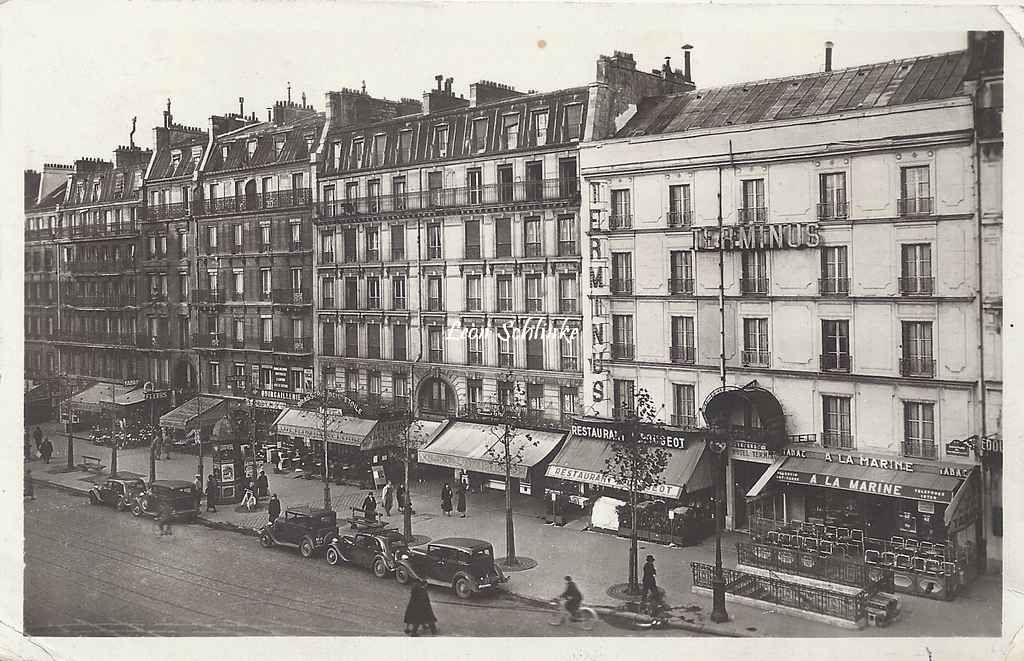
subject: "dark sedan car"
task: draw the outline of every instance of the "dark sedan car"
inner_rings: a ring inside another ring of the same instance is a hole
[[[265,549],[276,545],[297,547],[302,557],[309,558],[324,547],[332,539],[338,536],[338,530],[336,512],[331,510],[315,509],[307,507],[290,508],[271,524],[267,524],[260,532],[260,543]]]
[[[408,552],[408,546],[403,535],[396,530],[386,530],[378,532],[359,533],[333,538],[326,549],[326,559],[329,564],[336,566],[344,562],[372,570],[377,578],[384,578],[394,572],[397,566],[397,557]]]
[[[195,496],[193,494],[193,483],[181,480],[154,480],[148,488],[137,495],[131,510],[132,514],[137,517],[145,515],[154,517],[158,516],[162,503],[170,503],[172,516],[192,522],[198,515]]]
[[[494,562],[492,545],[485,541],[467,538],[446,538],[431,542],[424,547],[411,548],[409,552],[399,557],[395,573],[396,579],[401,584],[409,583],[410,578],[424,580],[430,584],[450,587],[459,598],[466,599],[479,592],[494,589],[508,580]]]
[[[131,507],[136,496],[147,488],[141,476],[131,473],[115,473],[101,483],[94,485],[89,491],[90,502],[95,505],[101,505],[113,506],[119,511],[125,511]]]

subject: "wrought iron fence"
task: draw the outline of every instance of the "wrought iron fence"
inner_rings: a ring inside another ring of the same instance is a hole
[[[740,542],[736,544],[737,554],[737,563],[769,570],[789,573],[832,583],[836,583],[876,591],[886,591],[890,592],[894,590],[892,570],[876,567],[872,567],[861,561],[851,560],[836,556],[823,556],[817,552],[783,548],[765,544]]]

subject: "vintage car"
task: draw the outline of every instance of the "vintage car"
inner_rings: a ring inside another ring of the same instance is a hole
[[[155,480],[143,491],[135,497],[131,512],[136,517],[144,515],[155,517],[160,513],[162,503],[170,502],[173,517],[190,521],[194,521],[199,512],[196,499],[193,493],[193,483],[182,480]]]
[[[330,510],[299,507],[288,509],[271,524],[265,525],[260,531],[260,543],[265,549],[276,545],[296,547],[304,558],[309,558],[324,547],[339,534],[336,512]]]
[[[147,488],[142,476],[131,473],[115,473],[102,482],[89,489],[89,499],[91,504],[98,505],[105,505],[114,507],[119,511],[125,511],[131,507],[136,496]]]
[[[385,530],[377,532],[363,532],[332,538],[326,549],[326,560],[331,566],[336,566],[344,562],[372,570],[375,576],[382,579],[393,573],[397,565],[397,557],[408,552],[408,546],[403,535],[398,530]]]
[[[492,544],[485,541],[467,538],[445,538],[428,543],[425,547],[416,547],[399,556],[395,574],[396,580],[401,584],[406,584],[411,579],[423,580],[430,584],[450,587],[459,598],[467,599],[477,592],[495,589],[500,584],[509,580],[494,563]]]

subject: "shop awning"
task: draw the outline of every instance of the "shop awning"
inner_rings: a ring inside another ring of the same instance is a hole
[[[96,383],[85,390],[71,397],[67,403],[70,409],[93,413],[100,413],[110,410],[112,406],[117,409],[138,404],[145,401],[145,392],[142,385],[132,386],[104,383]]]
[[[327,441],[362,448],[372,446],[376,441],[374,434],[378,421],[347,416],[339,409],[327,409],[327,418],[326,425]],[[315,440],[324,440],[324,420],[320,410],[311,410],[286,408],[276,419],[270,428],[277,434]]]
[[[418,451],[418,462],[432,465],[459,468],[494,475],[504,475],[504,464],[495,458],[504,456],[504,450],[499,439],[502,428],[498,426],[459,421],[452,423],[431,442]],[[510,452],[513,457],[520,456],[522,460],[512,466],[512,477],[527,478],[527,470],[543,460],[554,451],[563,438],[565,433],[533,430],[518,430],[510,443]]]
[[[400,421],[380,421],[375,429],[374,433],[369,435],[362,446],[364,451],[381,449],[387,447],[400,448],[404,447],[405,422]],[[439,421],[418,419],[412,423],[409,432],[410,436],[409,441],[410,450],[417,450],[429,443],[441,432],[445,422]]]
[[[788,457],[779,457],[770,465],[752,487],[746,494],[746,498],[751,499],[757,498],[762,492],[778,471],[786,461]]]
[[[780,482],[802,484],[917,500],[950,503],[961,481],[958,477],[922,471],[889,470],[860,464],[838,463],[810,457],[787,457],[784,464],[774,473],[773,479]]]
[[[211,426],[226,413],[227,403],[225,399],[217,397],[202,396],[189,400],[160,417],[160,427],[175,429],[187,432]]]
[[[981,504],[978,481],[980,479],[978,470],[973,470],[956,491],[944,513],[944,521],[948,534],[964,529],[975,523],[981,513]]]
[[[607,466],[606,460],[614,456],[613,444],[609,441],[573,436],[569,437],[562,449],[548,467],[546,475],[553,478],[621,489],[626,488],[604,473]],[[705,454],[704,442],[692,442],[684,449],[666,449],[669,459],[666,468],[660,476],[662,483],[648,489],[644,493],[654,496],[677,499],[685,492],[696,492],[713,485],[713,462],[707,459],[702,460]]]

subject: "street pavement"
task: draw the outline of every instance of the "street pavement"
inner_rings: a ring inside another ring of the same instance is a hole
[[[712,537],[696,547],[678,548],[640,542],[640,559],[649,553],[656,557],[659,583],[673,608],[673,621],[681,626],[720,635],[745,636],[821,637],[850,636],[998,636],[1001,617],[1001,577],[984,575],[953,602],[942,602],[899,594],[904,617],[889,628],[869,627],[857,633],[763,609],[728,603],[731,622],[716,625],[707,619],[711,600],[692,594],[690,562],[714,563],[714,542]],[[586,522],[571,522],[563,528],[544,524],[540,502],[516,496],[515,526],[517,554],[538,560],[535,569],[510,574],[509,591],[531,600],[546,600],[561,590],[564,575],[572,575],[580,587],[586,604],[616,608],[621,603],[605,594],[608,587],[625,581],[629,540],[612,535],[581,530]],[[505,556],[504,494],[500,492],[472,493],[469,498],[468,518],[446,517],[441,514],[438,485],[428,482],[411,484],[415,509],[413,533],[435,539],[450,536],[468,536],[491,541],[497,557]],[[48,467],[38,460],[28,462],[34,478],[78,490],[86,489],[97,476],[86,472],[55,473],[65,462],[66,443],[56,427],[42,426],[55,445],[55,456]],[[271,491],[277,493],[285,507],[306,504],[323,505],[322,483],[268,470]],[[204,523],[225,525],[252,530],[266,522],[266,513],[240,511],[234,506],[220,506],[217,512],[203,513]],[[196,471],[196,456],[178,455],[157,462],[157,478],[191,480]],[[360,504],[366,492],[350,486],[331,485],[333,506],[341,516],[348,516],[348,507]],[[119,469],[148,475],[148,448],[119,451]],[[748,538],[743,533],[723,533],[723,562],[726,567],[736,566],[735,544]],[[76,440],[76,457],[85,454],[102,457],[109,466],[110,449]],[[242,545],[253,543],[252,538],[234,536],[226,542]],[[390,523],[401,530],[401,516],[393,511]]]

